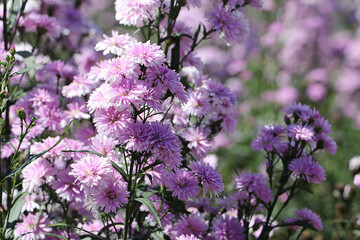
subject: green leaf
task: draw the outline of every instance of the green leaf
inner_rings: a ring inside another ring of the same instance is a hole
[[[287,226],[301,226],[305,228],[305,229],[309,229],[314,231],[319,232],[318,229],[317,229],[312,225],[307,222],[307,221],[298,220],[296,221],[287,223],[283,223],[276,225],[280,227]]]
[[[128,177],[125,171],[119,166],[115,163],[116,162],[111,161],[113,167],[116,171],[120,173],[124,180],[127,182],[129,181]]]
[[[95,151],[87,150],[62,150],[62,152],[75,152],[84,153],[88,153],[96,155],[100,157],[106,157],[106,156],[102,154]]]
[[[36,59],[34,55],[30,56],[24,59],[27,69],[28,67],[39,66],[36,63]],[[35,77],[35,69],[33,69],[28,72],[29,76],[30,79],[32,83],[36,86],[37,84]]]
[[[46,235],[55,237],[59,239],[67,240],[69,239],[65,237],[57,234],[44,232],[45,236]]]
[[[135,200],[145,205],[148,209],[155,219],[158,225],[162,228],[161,222],[159,216],[158,216],[154,206],[152,202],[152,201],[148,200],[150,199],[144,198],[136,198]]]
[[[156,240],[163,240],[164,238],[163,233],[161,232],[155,232],[150,235]]]
[[[58,222],[60,223],[55,223],[47,225],[49,227],[67,227],[67,225],[68,224],[64,223]]]
[[[5,220],[4,227],[5,228],[7,228],[5,235],[9,237],[11,236],[14,228],[15,228],[16,222],[17,222],[22,211],[22,208],[24,204],[25,203],[24,198],[28,193],[24,192],[17,195],[13,201],[12,206]]]
[[[31,56],[33,54],[31,52],[27,51],[16,51],[16,55],[17,54],[23,57],[23,58],[27,58]]]
[[[13,0],[10,9],[8,20],[8,23],[7,21],[9,31],[11,31],[13,28],[15,24],[18,13],[21,7],[20,0]]]
[[[35,64],[37,65],[30,66],[20,70],[12,74],[11,73],[11,77],[12,77],[22,74],[29,72],[36,69],[40,64]]]

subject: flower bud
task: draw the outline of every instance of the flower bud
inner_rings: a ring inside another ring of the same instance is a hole
[[[16,52],[15,47],[14,45],[11,45],[10,49],[10,53],[13,57],[14,56]]]
[[[26,118],[26,112],[25,114],[24,108],[23,108],[19,106],[18,107],[16,111],[17,116],[22,120],[25,120]]]

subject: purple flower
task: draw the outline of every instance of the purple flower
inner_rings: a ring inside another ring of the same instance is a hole
[[[320,231],[321,231],[323,227],[321,218],[317,214],[313,212],[310,209],[305,208],[295,211],[295,213],[299,218],[299,220],[307,221],[307,222]]]
[[[198,92],[191,92],[187,103],[184,107],[184,110],[187,114],[195,116],[205,116],[210,112],[211,108],[208,97],[206,94]]]
[[[319,149],[323,149],[327,151],[333,155],[336,153],[337,149],[337,145],[335,141],[333,141],[333,138],[324,133],[320,133],[315,136],[314,140],[316,143],[316,147]]]
[[[245,40],[249,34],[249,23],[242,13],[238,11],[230,11],[217,3],[210,11],[205,13],[205,17],[210,23],[213,29],[223,32],[225,36],[225,40],[229,43],[234,43],[241,42]]]
[[[263,175],[259,174],[253,174],[249,172],[244,172],[234,178],[235,189],[248,192],[254,195],[259,199],[260,199],[265,202],[267,202],[271,201],[272,197],[271,189],[270,189],[268,185],[267,180]]]
[[[136,123],[128,123],[124,129],[119,137],[119,139],[122,143],[126,144],[127,149],[140,152],[145,151],[149,151],[148,146],[149,148],[149,142],[148,140],[150,132],[150,124],[148,123],[142,124],[144,123],[138,122]]]
[[[201,237],[203,233],[207,230],[208,227],[203,218],[203,216],[196,214],[190,214],[190,215],[182,217],[179,221],[174,224],[171,230],[174,232],[175,237],[177,237],[185,234],[189,235],[193,235],[196,237]]]
[[[309,157],[303,157],[295,159],[291,161],[288,167],[290,171],[293,171],[294,176],[297,177],[301,178],[307,182],[310,183],[320,183],[326,180],[326,175],[325,171],[321,166],[321,165],[316,162],[315,163],[312,159],[310,155]]]
[[[114,212],[128,202],[128,198],[129,194],[127,191],[127,185],[121,181],[114,181],[114,179],[109,178],[111,179],[105,179],[105,182],[102,183],[102,187],[98,192],[94,194],[95,201],[97,205],[104,209],[104,213]]]
[[[226,215],[222,215],[222,216],[215,218],[213,224],[211,233],[214,238],[220,240],[241,240],[245,239],[245,237],[243,233],[243,228],[239,221],[235,218],[230,218],[230,217]]]
[[[88,155],[83,158],[77,161],[71,165],[72,171],[68,175],[73,175],[76,179],[78,181],[82,184],[82,188],[85,186],[90,188],[99,185],[103,179],[107,177],[107,174],[111,173],[112,169],[111,165],[106,158],[99,157],[94,155]]]
[[[79,202],[84,200],[85,196],[84,192],[80,189],[81,187],[78,182],[75,181],[75,177],[71,175],[69,175],[69,171],[67,170],[63,170],[65,171],[58,172],[57,175],[56,180],[52,181],[52,186],[60,197],[69,201],[73,201],[74,200]]]
[[[311,110],[309,106],[301,104],[302,103],[297,103],[293,104],[290,104],[286,106],[283,110],[287,118],[294,118],[295,120],[300,119],[306,121],[310,118],[311,112]]]
[[[268,152],[276,150],[281,149],[284,144],[281,140],[280,136],[275,136],[272,134],[261,134],[255,138],[252,142],[251,144],[251,148],[256,151],[259,151],[263,149]]]
[[[220,191],[221,193],[224,189],[224,185],[222,181],[222,178],[219,172],[218,172],[210,165],[209,164],[202,161],[196,162],[198,161],[191,161],[190,164],[190,169],[193,170],[196,176],[199,180],[201,185],[203,186],[204,190],[210,191],[209,192],[211,197],[212,197],[212,193],[214,193],[216,197]],[[204,192],[204,198],[205,196],[205,191]]]
[[[181,149],[178,143],[178,138],[173,132],[170,125],[159,122],[152,122],[150,125],[149,137],[147,139],[150,149],[154,153],[154,157],[164,162],[166,166],[173,168],[180,166],[182,160]]]
[[[172,196],[176,197],[181,200],[187,200],[187,199],[196,197],[199,193],[199,185],[198,187],[199,182],[198,181],[192,172],[185,170],[176,169],[175,172],[168,172],[165,179],[164,178],[165,184],[165,185],[168,189],[168,190],[173,192]]]
[[[211,80],[207,80],[206,82],[205,80],[203,87],[208,96],[209,96],[210,100],[217,111],[223,113],[227,112],[228,109],[230,109],[236,105],[236,95],[232,92],[229,89],[219,82],[218,82]]]
[[[298,141],[302,140],[307,142],[312,141],[315,134],[313,128],[309,126],[303,126],[301,122],[298,126],[298,124],[292,124],[288,126],[288,136],[295,139],[297,141]]]
[[[55,38],[59,36],[61,30],[56,18],[54,17],[49,17],[48,15],[44,15],[33,12],[32,12],[25,17],[21,17],[19,23],[19,25],[24,27],[26,32],[37,32],[41,30],[46,32],[47,36]]]
[[[186,91],[185,93],[184,86],[180,81],[178,74],[173,70],[169,69],[166,65],[159,65],[161,66],[156,66],[152,68],[149,68],[147,72],[147,79],[154,82],[158,88],[165,90],[169,89],[171,93],[175,94],[178,99],[183,103],[187,103],[188,95]]]

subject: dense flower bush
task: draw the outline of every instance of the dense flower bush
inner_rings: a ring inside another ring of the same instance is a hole
[[[326,180],[326,172],[319,162],[319,152],[323,150],[333,155],[338,149],[331,135],[333,126],[316,109],[297,102],[286,105],[281,114],[285,124],[263,126],[251,143],[251,149],[263,153],[265,161],[261,174],[239,169],[231,187],[226,186],[211,152],[218,137],[233,133],[237,129],[239,89],[228,88],[219,79],[230,74],[211,70],[210,64],[202,59],[209,51],[199,46],[206,40],[214,41],[214,45],[241,51],[247,38],[251,36],[251,26],[246,14],[246,10],[261,11],[263,3],[258,0],[201,1],[197,0],[115,0],[115,18],[117,22],[109,34],[103,34],[88,11],[95,2],[87,1],[7,1],[2,3],[1,74],[1,154],[0,175],[1,239],[264,239],[268,239],[281,229],[285,229],[287,238],[300,238],[306,229],[320,231],[324,228],[320,216],[303,205],[291,215],[284,216],[284,211],[299,194],[309,190],[310,184],[320,184]],[[231,59],[233,74],[241,68],[241,54]],[[192,12],[204,13],[202,19],[190,19]],[[284,64],[302,65],[289,62],[290,58]]]

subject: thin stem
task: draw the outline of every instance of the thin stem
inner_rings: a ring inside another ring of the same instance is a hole
[[[299,240],[302,234],[305,230],[305,228],[302,228],[302,229],[298,235],[296,239],[297,240]]]

